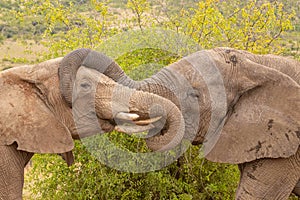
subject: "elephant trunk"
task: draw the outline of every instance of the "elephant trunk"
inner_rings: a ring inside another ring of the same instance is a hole
[[[123,85],[125,85],[131,88],[135,88],[135,81],[131,80],[124,72],[117,63],[115,63],[112,59],[105,55],[101,53],[84,48],[83,48],[72,51],[63,58],[59,68],[60,86],[61,94],[66,101],[71,107],[72,101],[72,92],[76,75],[77,72],[80,66],[84,66],[93,69],[97,70],[97,71],[106,75],[115,81]]]
[[[145,92],[138,91],[132,95],[130,109],[131,111],[145,109],[149,111],[150,118],[156,117],[162,115],[165,117],[159,122],[166,120],[165,123],[159,125],[159,134],[153,137],[146,138],[147,146],[154,151],[164,151],[173,148],[180,143],[184,136],[185,125],[183,117],[180,111],[177,106],[170,101],[166,99],[154,94],[150,98],[146,97]],[[166,133],[162,128],[167,127]],[[136,98],[137,100],[142,103],[135,102]]]
[[[140,118],[134,118],[132,122],[128,121],[128,123],[134,123],[138,125],[142,124],[143,125],[142,122],[151,121],[151,119],[159,119],[154,125],[159,133],[153,136],[148,134],[146,140],[147,145],[151,150],[156,151],[165,151],[171,149],[180,144],[183,138],[184,134],[185,127],[184,120],[180,111],[175,104],[168,100],[164,98],[157,95],[141,91],[134,90],[117,84],[110,93],[109,99],[110,105],[103,105],[104,101],[101,101],[97,96],[102,90],[101,88],[97,88],[95,106],[97,115],[104,112],[104,107],[108,108],[109,107],[111,108],[110,113],[106,113],[105,116],[110,116],[114,118],[118,127],[118,117],[120,112],[135,114]],[[121,98],[122,102],[119,102]]]
[[[91,51],[86,58],[82,63],[82,67],[83,66],[97,70],[99,72],[104,74],[115,81],[121,84],[131,88],[137,88],[138,82],[135,81],[129,78],[117,63],[107,56],[99,52],[95,51]]]
[[[61,93],[66,102],[71,106],[72,104],[72,94],[74,83],[76,76],[76,74],[83,61],[88,55],[91,51],[90,49],[80,49],[73,51],[63,58],[58,71],[59,75],[60,83],[59,81]]]

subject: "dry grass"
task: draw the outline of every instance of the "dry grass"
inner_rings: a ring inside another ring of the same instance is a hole
[[[11,40],[6,40],[0,46],[0,70],[5,68],[17,66],[22,65],[26,63],[30,63],[37,62],[37,59],[40,58],[41,53],[46,51],[47,49],[43,46],[39,44],[38,44],[31,40],[24,42],[15,41]]]

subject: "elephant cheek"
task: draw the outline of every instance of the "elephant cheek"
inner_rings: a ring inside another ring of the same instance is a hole
[[[199,123],[200,122],[196,123],[196,120],[195,120],[189,116],[189,117],[184,118],[185,120],[185,128],[186,132],[184,138],[190,140],[188,141],[193,141],[197,135],[199,131],[198,129],[199,127]]]
[[[104,131],[102,130],[98,120],[98,118],[95,112],[94,104],[89,101],[84,101],[79,99],[79,100],[74,101],[72,110],[73,118],[75,125],[76,131],[80,138],[81,138],[98,133],[103,133]]]

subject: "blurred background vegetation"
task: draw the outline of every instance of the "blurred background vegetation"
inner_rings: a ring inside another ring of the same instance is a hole
[[[102,0],[0,0],[0,60],[2,69],[8,68],[19,65],[36,63],[47,59],[63,56],[76,48],[87,47],[102,51],[113,57],[132,78],[141,79],[148,77],[162,67],[167,65],[196,50],[211,48],[219,46],[228,46],[263,54],[268,53],[280,54],[300,59],[299,47],[300,43],[300,2],[296,0],[249,0],[245,1],[229,0]],[[170,199],[179,200],[202,199],[233,199],[239,176],[237,166],[212,163],[199,156],[199,146],[192,147],[175,163],[159,171],[140,174],[121,172],[110,168],[102,164],[89,153],[82,143],[77,141],[74,152],[76,160],[74,165],[67,167],[63,160],[57,155],[35,155],[27,172],[26,177],[24,199],[139,199]],[[114,132],[103,136],[123,148],[134,151],[147,148],[141,139]],[[134,38],[134,34],[145,36]]]

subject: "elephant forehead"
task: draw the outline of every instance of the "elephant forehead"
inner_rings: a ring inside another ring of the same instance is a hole
[[[170,69],[175,73],[180,76],[188,82],[191,87],[196,88],[201,88],[204,82],[201,74],[196,68],[196,67],[186,60],[184,59],[170,66]]]

